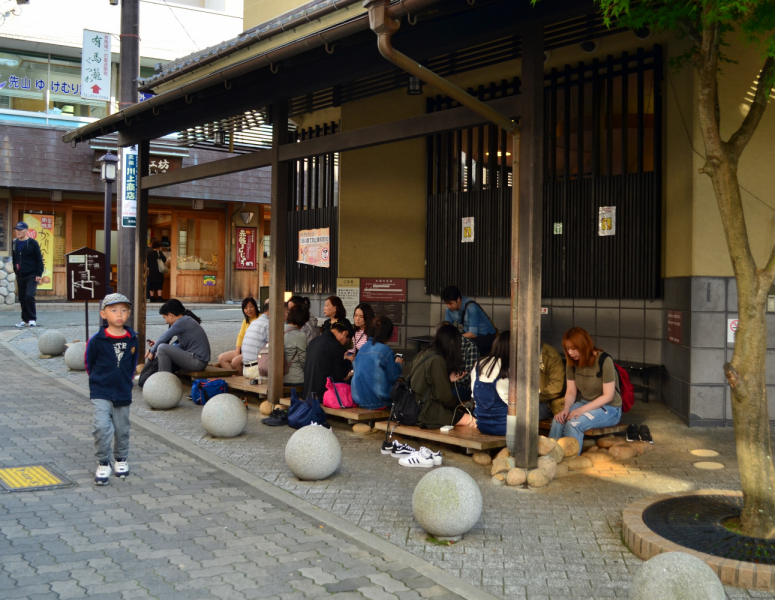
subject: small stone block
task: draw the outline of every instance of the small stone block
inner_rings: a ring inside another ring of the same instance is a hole
[[[557,440],[558,445],[560,445],[563,449],[566,457],[578,456],[580,448],[578,440],[572,437],[564,437]]]
[[[485,466],[492,464],[492,459],[488,453],[482,452],[475,452],[472,457],[473,461],[477,464]]]
[[[259,405],[259,410],[262,415],[270,415],[274,409],[274,405],[266,399]]]
[[[372,430],[371,426],[365,423],[355,423],[352,429],[354,433],[362,434],[366,434],[371,432]]]

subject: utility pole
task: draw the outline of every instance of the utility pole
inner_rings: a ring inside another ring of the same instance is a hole
[[[120,70],[119,99],[119,110],[123,110],[138,102],[137,78],[139,77],[139,17],[139,0],[121,0],[121,23],[119,72]],[[123,202],[119,202],[118,213],[118,291],[130,299],[135,298],[136,269],[145,269],[145,265],[137,265],[135,261],[136,249],[136,233],[137,197],[140,190],[135,190]],[[122,167],[119,186],[120,199],[128,195],[124,191],[126,155],[124,148],[119,148]],[[132,312],[132,325],[136,328],[136,312]],[[145,240],[145,234],[139,238]]]

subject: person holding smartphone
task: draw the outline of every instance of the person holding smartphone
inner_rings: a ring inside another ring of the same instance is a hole
[[[437,429],[449,425],[468,425],[472,417],[463,407],[453,392],[453,386],[467,374],[463,369],[463,360],[461,348],[461,335],[457,328],[449,323],[439,327],[429,348],[418,354],[412,362],[409,375],[417,403],[421,404],[428,391],[427,399],[421,409],[417,424],[422,428]]]
[[[357,353],[354,364],[354,374],[352,380],[352,393],[354,402],[363,409],[380,409],[390,405],[390,391],[402,372],[403,364],[403,359],[401,355],[394,356],[392,350],[386,345],[391,336],[394,328],[392,321],[388,317],[380,315],[371,320],[369,332],[369,340]]]

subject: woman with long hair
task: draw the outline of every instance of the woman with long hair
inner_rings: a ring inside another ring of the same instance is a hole
[[[322,327],[322,332],[325,333],[330,330],[332,323],[340,323],[345,326],[349,333],[351,340],[354,333],[354,329],[351,323],[346,317],[346,310],[342,301],[338,296],[329,296],[324,303],[323,312],[326,319]]]
[[[284,386],[304,388],[304,371],[306,362],[307,338],[303,330],[310,317],[308,307],[303,302],[292,306],[288,312],[284,332],[284,357],[290,364],[290,368],[283,381]]]
[[[481,433],[492,435],[505,435],[508,403],[509,384],[508,373],[510,354],[510,331],[504,331],[498,334],[493,344],[489,355],[479,360],[472,374],[472,390],[475,403],[475,414],[477,427]]]
[[[390,393],[393,386],[402,372],[403,359],[395,357],[392,350],[386,345],[394,329],[392,321],[386,316],[381,315],[371,319],[369,333],[369,341],[361,347],[354,360],[354,374],[352,380],[352,393],[354,402],[362,408],[371,409],[377,409],[386,407],[390,405]]]
[[[619,391],[619,381],[617,372],[612,358],[596,347],[588,333],[583,328],[573,327],[563,335],[563,346],[567,360],[566,367],[566,375],[567,385],[564,409],[554,417],[550,433],[550,438],[573,437],[579,441],[579,454],[583,445],[584,432],[590,429],[614,426],[619,423],[622,412],[622,400]]]
[[[157,238],[153,238],[151,242],[151,249],[147,253],[147,288],[149,300],[154,303],[154,293],[156,293],[155,301],[162,302],[162,292],[164,281],[164,275],[159,268],[159,260],[165,265],[169,259],[163,253],[161,243]]]
[[[237,370],[238,376],[242,374],[243,367],[242,356],[242,342],[249,325],[259,316],[259,312],[256,300],[251,297],[245,297],[242,302],[242,311],[244,318],[236,342],[236,350],[226,352],[219,355],[218,362],[221,368]]]
[[[210,359],[210,347],[208,338],[201,325],[201,319],[191,311],[185,308],[179,300],[171,299],[162,305],[159,312],[169,326],[168,330],[157,340],[148,342],[151,348],[146,355],[148,359],[157,358],[160,372],[173,372],[177,370],[190,371],[204,370]],[[173,346],[169,343],[176,337],[179,344]]]
[[[371,306],[367,303],[360,303],[355,309],[353,315],[354,328],[353,343],[353,348],[356,353],[363,347],[370,338],[369,329],[371,322],[375,318],[375,314]]]

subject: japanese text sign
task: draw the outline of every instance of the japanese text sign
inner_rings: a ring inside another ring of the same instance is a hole
[[[40,247],[44,265],[44,270],[41,281],[38,285],[37,290],[53,290],[53,269],[54,237],[54,215],[29,214],[25,212],[22,219],[28,224],[29,228],[28,233],[29,237],[36,240]]]
[[[474,242],[475,226],[475,217],[466,217],[462,219],[462,242]]]
[[[678,345],[682,345],[683,340],[682,337],[682,311],[669,310],[667,314],[668,342]]]
[[[257,228],[253,227],[236,227],[236,250],[235,269],[240,270],[255,270],[257,267]]]
[[[330,232],[329,228],[320,228],[322,229],[300,230],[299,235],[299,255],[298,262],[300,263],[318,267],[329,268],[330,264]]]
[[[407,290],[407,279],[379,278],[361,278],[361,302],[406,302]]]
[[[136,145],[122,149],[121,191],[121,225],[124,227],[136,227],[137,202],[138,186],[138,147]]]
[[[337,278],[337,282],[336,295],[341,299],[345,309],[347,316],[351,321],[356,307],[360,302],[360,278]]]
[[[81,97],[85,99],[110,101],[111,81],[111,34],[84,30],[83,35],[83,40],[81,70]]]

